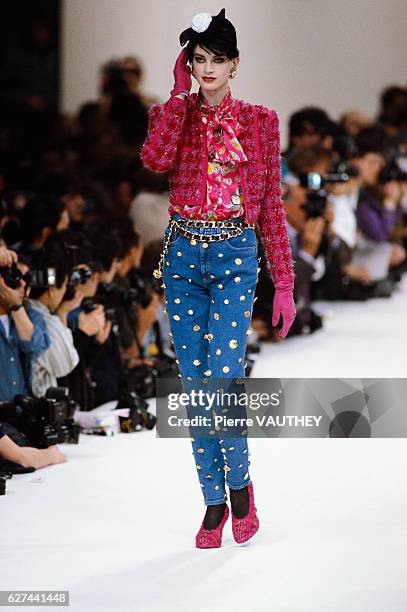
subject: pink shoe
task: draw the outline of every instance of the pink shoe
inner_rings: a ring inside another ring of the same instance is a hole
[[[232,530],[234,538],[237,543],[242,543],[247,541],[259,530],[259,520],[256,512],[257,508],[255,506],[254,499],[253,485],[251,481],[248,486],[249,500],[249,509],[247,514],[242,518],[236,518],[232,509]]]
[[[230,513],[228,505],[226,503],[224,514],[222,519],[218,526],[214,529],[209,530],[204,528],[202,523],[200,528],[195,538],[196,543],[196,547],[201,548],[216,548],[221,546],[222,540],[222,536],[223,528],[228,518]]]

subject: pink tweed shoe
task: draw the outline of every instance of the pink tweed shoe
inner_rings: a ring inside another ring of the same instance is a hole
[[[223,528],[228,518],[230,513],[228,505],[226,503],[224,514],[218,526],[214,529],[209,530],[204,528],[202,523],[200,528],[195,538],[197,548],[216,548],[221,546],[222,540],[222,536]]]
[[[236,518],[232,509],[232,530],[234,538],[237,543],[242,543],[247,541],[259,530],[259,520],[257,516],[254,499],[253,485],[251,481],[247,487],[249,495],[249,509],[247,514],[242,518]]]

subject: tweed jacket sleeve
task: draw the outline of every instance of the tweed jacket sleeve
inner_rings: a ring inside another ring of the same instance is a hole
[[[280,151],[280,139],[279,118],[275,110],[269,110],[269,123],[268,127],[269,145],[266,172],[266,187],[264,200],[261,206],[257,222],[270,265],[270,270],[275,287],[281,280],[285,286],[294,289],[294,271],[290,245],[288,237],[285,213],[281,200]]]
[[[144,166],[155,172],[166,172],[170,170],[174,163],[178,146],[181,136],[186,114],[186,99],[181,99],[173,95],[169,100],[162,104],[154,104],[149,111],[149,120],[147,137],[141,149],[140,157]]]

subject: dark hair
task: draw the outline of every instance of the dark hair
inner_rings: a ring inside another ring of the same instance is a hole
[[[370,153],[377,153],[385,155],[389,145],[389,139],[384,128],[381,126],[375,125],[377,126],[370,126],[363,129],[359,132],[355,139],[356,149],[356,156],[360,157]]]
[[[291,147],[293,137],[297,136],[301,136],[308,133],[314,133],[322,135],[322,134],[326,133],[326,126],[329,121],[329,117],[326,111],[318,107],[311,106],[302,108],[291,115],[289,119],[289,141]]]
[[[395,86],[390,86],[385,88],[381,93],[380,98],[382,109],[392,104],[397,98],[402,97],[406,98],[407,94],[407,90],[397,85],[393,85]]]
[[[49,195],[37,195],[28,200],[20,215],[20,220],[21,236],[24,243],[29,243],[35,240],[43,229],[48,227],[53,231],[59,223],[64,209],[64,205],[57,197]]]
[[[225,9],[222,9],[217,16],[212,16],[212,20],[206,30],[202,32],[196,32],[192,27],[188,28],[181,33],[179,38],[181,46],[184,46],[187,41],[189,41],[186,47],[188,55],[188,61],[192,62],[194,50],[198,44],[207,50],[216,54],[224,54],[230,59],[234,58],[239,56],[239,51],[237,47],[237,40],[236,31],[233,25],[229,20],[225,18]]]

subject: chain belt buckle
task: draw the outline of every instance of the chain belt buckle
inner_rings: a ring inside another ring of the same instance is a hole
[[[176,220],[171,218],[169,222],[170,226],[169,233],[164,245],[162,253],[161,252],[158,268],[153,271],[154,278],[162,278],[162,269],[165,257],[167,256],[168,251],[168,247],[174,227],[176,227],[181,234],[192,240],[203,242],[210,242],[224,240],[241,235],[245,228],[249,228],[254,229],[255,225],[254,223],[250,224],[245,222],[240,222],[237,224],[225,221],[221,222],[221,226],[218,221],[192,220],[184,221],[184,224],[188,227],[205,227],[232,228],[237,231],[230,231],[223,234],[216,234],[208,235],[191,232],[184,227]],[[196,221],[203,221],[202,225],[194,223]],[[165,287],[164,282],[160,287]]]

